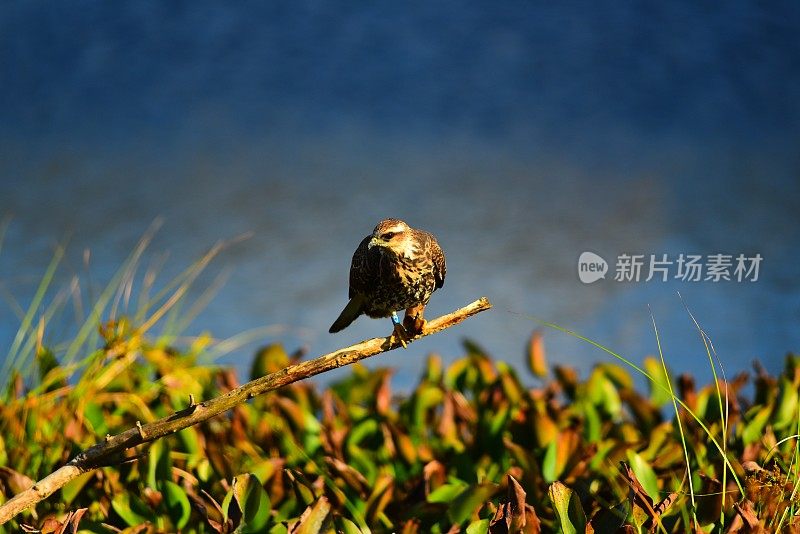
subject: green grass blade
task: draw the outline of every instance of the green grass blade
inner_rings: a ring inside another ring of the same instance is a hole
[[[695,495],[692,478],[691,466],[688,448],[679,409],[676,400],[677,396],[674,393],[670,376],[666,364],[657,325],[652,310],[649,309],[659,356],[663,369],[673,406],[684,453],[690,496],[692,507],[691,513],[695,524],[697,524]]]
[[[728,429],[729,411],[728,383],[722,363],[718,356],[709,336],[701,327],[699,323],[683,299],[682,295],[678,291],[678,295],[699,334],[704,345],[715,384],[722,429],[723,457],[727,457]],[[723,463],[722,472],[722,501],[725,503],[727,487],[727,467]],[[715,358],[720,368],[725,385],[724,406],[723,405],[723,396],[721,391],[719,379],[716,371]],[[721,528],[724,527],[724,506],[720,512],[720,516]]]
[[[21,353],[20,349],[26,336],[30,334],[33,320],[41,304],[44,297],[54,278],[58,266],[64,254],[65,250],[63,246],[58,246],[55,251],[51,260],[43,276],[13,341],[0,372],[0,376],[10,377],[10,371],[25,362],[17,361],[23,358],[31,358],[31,353]]]
[[[97,327],[101,320],[103,312],[119,289],[121,281],[126,279],[128,272],[136,268],[139,260],[149,244],[158,228],[161,222],[155,221],[138,243],[134,250],[129,256],[98,297],[88,316],[81,326],[77,334],[67,350],[64,359],[64,364],[69,365],[73,363],[77,355],[92,334],[97,335]]]

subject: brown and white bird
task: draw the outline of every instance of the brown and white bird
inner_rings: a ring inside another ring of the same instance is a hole
[[[328,331],[334,333],[344,329],[362,314],[375,318],[391,317],[394,325],[393,338],[397,338],[404,347],[411,337],[422,332],[425,324],[424,309],[435,290],[443,286],[446,270],[445,257],[435,237],[427,232],[409,227],[404,221],[397,219],[385,219],[376,226],[371,234],[363,239],[353,255],[350,272],[349,302]],[[405,309],[403,324],[399,321],[396,313]]]

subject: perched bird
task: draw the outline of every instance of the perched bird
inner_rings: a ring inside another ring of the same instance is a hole
[[[386,219],[378,223],[371,234],[363,239],[353,255],[350,272],[349,302],[328,331],[334,333],[344,329],[362,314],[375,318],[391,317],[394,325],[392,339],[397,338],[404,347],[411,337],[422,332],[425,324],[424,309],[434,291],[443,286],[446,270],[445,257],[435,237],[427,232],[409,227],[404,221],[397,219]],[[398,310],[406,310],[402,325],[399,320],[397,314]]]

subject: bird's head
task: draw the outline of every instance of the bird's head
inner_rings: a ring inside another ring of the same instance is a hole
[[[378,247],[383,250],[388,250],[399,256],[408,255],[412,254],[413,242],[410,228],[404,221],[397,219],[385,219],[379,223],[374,229],[367,247],[371,249]]]

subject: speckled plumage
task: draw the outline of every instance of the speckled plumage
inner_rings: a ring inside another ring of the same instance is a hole
[[[406,319],[412,314],[422,320],[422,312],[435,290],[443,286],[446,270],[445,257],[435,237],[428,232],[411,228],[403,221],[396,219],[387,219],[380,222],[369,236],[363,239],[353,255],[350,272],[349,302],[329,331],[336,332],[346,327],[362,313],[374,318],[389,317],[395,311],[406,310]]]

